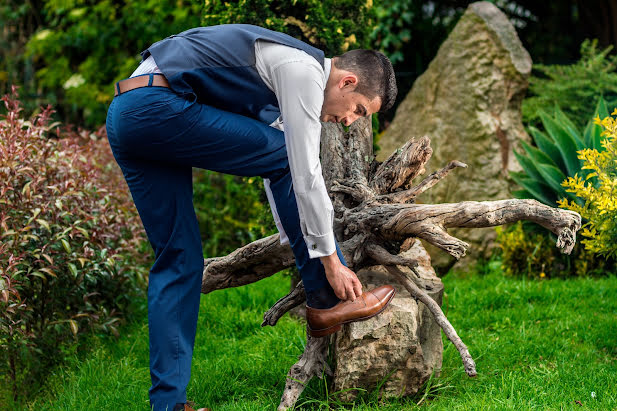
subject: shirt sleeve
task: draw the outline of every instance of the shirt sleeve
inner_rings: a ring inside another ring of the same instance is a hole
[[[293,186],[299,212],[301,229],[308,248],[309,258],[316,258],[333,254],[336,250],[333,228],[334,210],[324,182],[319,155],[321,130],[320,116],[324,97],[324,87],[323,73],[318,63],[311,64],[306,61],[291,61],[272,67],[271,76],[273,90],[278,100],[284,126],[284,133]]]

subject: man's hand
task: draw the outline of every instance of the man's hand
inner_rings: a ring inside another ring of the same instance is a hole
[[[349,300],[353,301],[362,295],[362,286],[355,273],[340,262],[336,250],[332,255],[320,258],[324,266],[325,270],[326,276],[336,295],[336,296],[342,300]]]

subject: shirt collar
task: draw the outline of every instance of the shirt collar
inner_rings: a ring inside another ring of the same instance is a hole
[[[328,81],[331,69],[331,59],[329,58],[325,58],[324,61],[324,74],[326,82]]]

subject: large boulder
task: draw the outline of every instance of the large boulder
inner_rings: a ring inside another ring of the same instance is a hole
[[[352,400],[358,393],[353,387],[361,387],[369,391],[380,387],[380,397],[394,397],[402,395],[412,395],[418,392],[434,370],[437,374],[441,368],[443,347],[441,336],[441,329],[426,306],[412,298],[407,291],[390,276],[383,266],[375,266],[367,269],[360,270],[357,274],[365,289],[388,283],[396,287],[396,295],[388,308],[380,314],[366,321],[356,322],[346,325],[336,336],[333,344],[335,363],[334,367],[333,390],[340,392],[343,400]],[[416,259],[420,265],[416,269],[420,275],[416,280],[437,303],[442,304],[443,285],[431,265],[430,256],[422,246],[420,241],[416,239],[409,250],[401,254],[407,257]],[[414,275],[406,268],[408,275]]]
[[[493,3],[477,2],[469,6],[426,70],[415,82],[412,89],[397,109],[394,120],[381,138],[378,159],[382,161],[412,137],[430,136],[433,153],[428,172],[435,171],[455,159],[468,163],[469,169],[458,169],[420,198],[419,202],[430,203],[456,202],[468,200],[494,200],[509,198],[508,170],[521,170],[512,152],[519,139],[530,140],[521,123],[520,105],[527,88],[532,62],[507,17]],[[470,253],[487,255],[496,236],[492,227],[454,234],[471,243]],[[430,249],[435,267],[446,265],[445,253],[436,254]]]

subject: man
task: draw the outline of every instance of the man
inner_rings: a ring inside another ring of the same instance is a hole
[[[142,52],[142,63],[130,78],[116,83],[116,96],[108,109],[107,129],[110,146],[127,182],[156,257],[149,276],[148,297],[151,385],[149,395],[153,410],[189,410],[186,399],[198,312],[203,263],[200,235],[192,201],[192,166],[242,176],[261,176],[282,243],[290,243],[307,295],[307,321],[312,336],[323,336],[337,331],[343,323],[368,318],[382,311],[394,295],[393,287],[386,286],[364,293],[355,273],[348,268],[333,234],[333,208],[324,183],[319,158],[321,121],[338,122],[348,125],[357,119],[391,108],[397,92],[392,65],[382,53],[366,50],[354,50],[332,59],[325,58],[323,52],[287,35],[255,26],[234,24],[192,29],[157,42]]]

